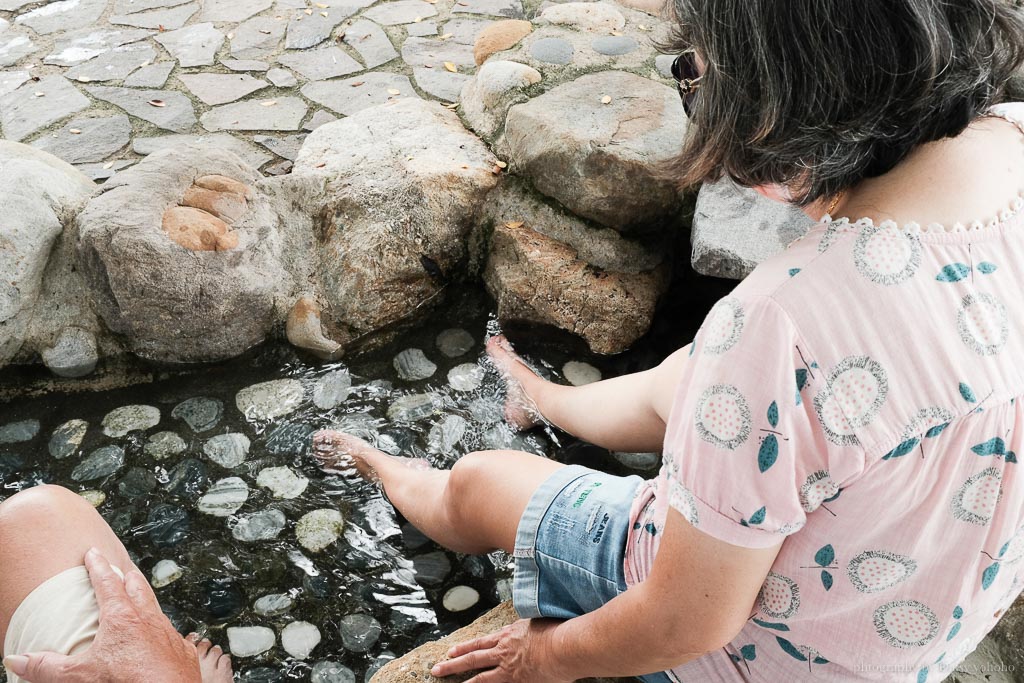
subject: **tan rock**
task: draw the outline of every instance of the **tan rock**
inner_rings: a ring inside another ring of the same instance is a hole
[[[613,354],[626,350],[648,330],[659,297],[667,283],[667,268],[660,266],[645,272],[623,272],[597,268],[580,259],[575,248],[542,234],[519,222],[511,222],[495,226],[483,279],[488,290],[498,303],[498,319],[551,325],[582,337],[594,353]]]
[[[194,185],[186,190],[180,205],[203,210],[215,216],[228,223],[233,223],[243,216],[247,208],[245,196],[237,193],[213,190]]]
[[[325,336],[322,328],[320,307],[312,297],[307,295],[299,298],[290,310],[286,325],[286,335],[289,342],[295,346],[312,352],[322,357],[330,359],[336,356],[342,349],[341,345]]]
[[[637,10],[656,16],[660,17],[664,15],[666,4],[666,0],[616,0],[625,7]]]
[[[238,234],[230,230],[227,224],[219,218],[205,211],[192,207],[172,206],[165,211],[162,220],[163,229],[173,241],[185,248],[194,251],[223,251],[235,248],[238,244]]]
[[[475,41],[473,50],[475,62],[477,66],[481,65],[492,55],[498,52],[509,49],[514,46],[532,31],[532,25],[529,21],[521,20],[502,20],[489,25],[480,32]]]
[[[194,182],[195,185],[202,188],[215,191],[232,193],[241,195],[247,198],[251,197],[252,191],[248,185],[232,178],[226,176],[215,174],[200,176]]]
[[[505,602],[480,617],[470,625],[459,630],[440,640],[424,644],[405,655],[387,664],[373,676],[370,683],[460,683],[471,678],[473,674],[452,676],[441,679],[431,676],[429,671],[434,664],[445,659],[448,649],[458,643],[491,633],[515,622],[518,618],[511,602]],[[584,679],[583,683],[613,683],[612,679]],[[626,683],[635,679],[616,679]]]
[[[599,32],[622,30],[625,25],[625,17],[611,3],[597,2],[569,2],[550,6],[541,13],[541,18],[553,24],[572,26],[584,31]]]

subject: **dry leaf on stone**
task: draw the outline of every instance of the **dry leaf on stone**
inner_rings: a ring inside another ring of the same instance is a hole
[[[513,229],[517,229],[524,226],[524,221],[513,221],[511,222],[506,222],[504,226]]]
[[[270,35],[272,31],[264,29],[259,29],[259,32],[263,34]]]
[[[35,92],[34,95],[34,97],[44,97],[46,93],[42,92]]]
[[[422,17],[418,16],[414,18],[414,23],[421,23],[422,21]]]
[[[350,83],[350,87],[359,87],[365,84],[365,82],[361,81],[357,82],[355,82],[351,84]]]
[[[401,94],[401,91],[397,89],[390,88],[386,91],[391,95],[396,96]]]
[[[455,64],[451,62],[444,62],[444,68],[448,71],[457,74],[458,70]]]
[[[230,31],[227,35],[228,40],[233,40],[234,36],[235,35],[231,32]]]
[[[315,6],[322,9],[325,9],[329,7],[329,5],[324,3],[315,3]]]
[[[327,12],[320,12],[320,15],[326,18],[329,16]]]
[[[496,162],[496,166],[503,169],[507,167],[507,163],[500,160]]]
[[[278,103],[274,100],[268,100],[270,101],[265,101],[260,103],[261,105],[262,106],[267,107],[274,106]]]
[[[454,34],[449,33],[446,33],[439,38],[442,40],[448,40],[452,38]]]
[[[79,129],[74,128],[69,130],[70,133],[73,134],[78,135],[76,134],[81,134],[82,131]]]
[[[103,169],[109,169],[113,167],[114,163],[114,161],[109,161],[103,165]]]
[[[313,11],[313,10],[308,8],[304,10],[305,14],[310,15],[312,15]]]
[[[613,101],[611,97],[606,95],[600,99],[603,104],[609,104]]]
[[[155,99],[148,101],[148,104],[155,107],[165,107],[166,103],[162,100],[158,99]]]

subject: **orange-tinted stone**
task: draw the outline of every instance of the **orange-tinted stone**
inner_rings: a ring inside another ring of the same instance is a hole
[[[247,208],[247,203],[245,197],[239,193],[212,190],[194,185],[186,191],[181,201],[181,205],[203,210],[215,216],[228,223],[233,223],[243,216]]]
[[[193,207],[173,206],[165,211],[162,220],[162,227],[171,239],[184,248],[195,251],[223,251],[238,247],[238,233],[231,231],[224,221],[205,211]]]
[[[474,44],[474,60],[478,66],[482,64],[493,54],[513,47],[532,31],[532,26],[529,21],[519,20],[502,20],[489,25],[478,34]]]

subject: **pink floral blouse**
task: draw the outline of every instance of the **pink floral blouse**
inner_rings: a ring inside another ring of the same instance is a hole
[[[1024,448],[1024,342],[1024,199],[1020,198],[993,223],[942,228],[825,220],[779,255],[765,262],[710,312],[692,345],[668,426],[661,475],[638,494],[625,566],[630,583],[640,582],[650,570],[669,504],[701,531],[730,544],[754,548],[784,542],[746,627],[729,646],[670,672],[678,681],[942,681],[978,644],[1024,587],[1024,465],[1017,456]],[[1007,104],[991,111],[1024,127],[1024,104]]]

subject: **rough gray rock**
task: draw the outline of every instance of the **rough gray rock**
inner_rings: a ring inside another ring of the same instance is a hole
[[[224,34],[215,28],[212,23],[202,23],[159,34],[156,38],[179,63],[183,67],[208,65],[213,64],[214,56],[224,42]]]
[[[41,350],[41,356],[44,364],[57,376],[70,378],[80,377],[90,374],[95,368],[98,361],[97,343],[93,333],[78,327],[66,327],[61,332],[52,346]]]
[[[4,137],[10,140],[19,141],[61,119],[89,107],[89,100],[66,79],[58,75],[44,77],[36,82],[29,82],[0,98],[0,120]]]
[[[354,73],[363,69],[362,65],[338,47],[330,46],[321,49],[285,54],[278,59],[280,63],[303,75],[310,80],[323,80]]]
[[[657,176],[654,165],[675,155],[686,132],[686,119],[677,92],[665,85],[625,72],[609,71],[586,75],[555,88],[542,95],[509,110],[504,135],[515,170],[528,177],[537,189],[562,203],[576,214],[620,230],[663,223],[680,210],[680,196],[671,181]]]
[[[74,119],[53,134],[41,137],[32,143],[32,146],[50,153],[70,163],[99,162],[127,145],[131,132],[131,125],[127,116],[121,114],[108,117]]]
[[[490,60],[479,68],[475,77],[464,86],[460,96],[463,114],[472,129],[487,141],[492,142],[503,127],[508,110],[514,105],[528,100],[527,89],[541,81],[543,76],[535,69],[522,63],[503,60]]]
[[[330,202],[319,230],[321,257],[321,286],[327,306],[323,314],[324,326],[333,340],[343,343],[411,317],[440,292],[445,283],[459,277],[466,255],[466,239],[488,192],[496,185],[495,158],[481,141],[464,129],[457,116],[437,103],[409,98],[361,111],[348,118],[323,125],[307,137],[292,172],[325,178]]]
[[[32,335],[30,329],[39,301],[45,297],[44,275],[54,246],[76,207],[93,193],[96,187],[88,178],[68,164],[45,152],[17,143],[0,140],[0,171],[4,179],[4,219],[0,225],[0,271],[5,275],[0,284],[0,366],[9,362]],[[30,350],[39,351],[44,347],[37,339]],[[58,330],[47,330],[54,337]]]
[[[95,22],[102,14],[109,0],[60,0],[42,6],[20,15],[15,20],[15,24],[27,26],[40,35],[44,35],[67,29],[70,26],[86,26]]]
[[[284,23],[269,17],[255,17],[241,24],[235,28],[231,42],[231,55],[238,59],[264,59],[274,52],[285,32],[286,27]]]
[[[111,330],[121,335],[130,350],[147,359],[180,362],[205,361],[232,357],[264,339],[275,320],[274,298],[290,287],[291,280],[278,261],[281,238],[277,231],[277,214],[267,198],[251,189],[259,175],[231,153],[188,145],[156,153],[106,183],[103,193],[90,201],[78,218],[79,233],[78,256],[99,312]],[[233,193],[210,195],[193,182],[213,175],[242,185],[243,200]],[[220,213],[218,217],[196,207],[183,215],[188,219],[180,226],[175,221],[187,192],[212,199],[213,206],[192,202]],[[204,232],[208,226],[226,226],[228,232]],[[214,237],[215,245],[203,241]]]
[[[7,20],[0,19],[0,67],[9,66],[15,64],[23,58],[31,54],[36,48],[35,44],[23,31],[13,28]]]
[[[174,30],[181,28],[199,9],[199,3],[190,3],[171,8],[148,12],[110,16],[109,23],[117,25],[125,25],[143,28]]]
[[[385,72],[370,72],[347,79],[309,83],[302,87],[301,91],[304,96],[341,114],[349,116],[373,106],[381,105],[398,98],[418,97],[407,76]]]
[[[298,97],[282,97],[272,99],[244,101],[217,107],[202,115],[201,120],[203,127],[212,132],[222,130],[266,130],[289,131],[298,130],[308,110],[307,105]]]
[[[268,83],[245,74],[224,74],[199,73],[195,74],[183,74],[178,77],[193,94],[208,105],[219,105],[237,100],[261,89],[269,87]]]
[[[114,104],[132,115],[150,122],[166,130],[181,133],[189,132],[196,121],[193,104],[184,94],[175,91],[157,90],[138,90],[130,88],[103,86],[86,87],[88,92],[97,98]],[[162,102],[162,106],[156,106],[151,102]]]
[[[139,67],[152,61],[156,55],[156,50],[150,45],[143,43],[136,43],[115,48],[90,60],[73,67],[65,73],[68,78],[82,82],[106,81],[123,79]]]
[[[175,65],[174,61],[169,61],[143,66],[123,80],[123,85],[131,87],[150,88],[159,88],[163,87]]]
[[[63,66],[74,66],[121,46],[141,40],[152,35],[152,31],[140,29],[100,29],[87,27],[62,33],[54,42],[53,51],[43,59],[43,64]],[[165,37],[170,34],[160,34]]]
[[[246,143],[238,138],[226,133],[216,133],[201,135],[165,135],[153,137],[137,137],[133,139],[132,150],[138,154],[145,156],[165,149],[174,149],[189,144],[198,144],[207,149],[216,148],[233,153],[251,166],[258,168],[268,161],[273,157],[251,144]]]
[[[743,279],[761,262],[785,249],[788,244],[802,235],[813,225],[813,221],[798,208],[765,198],[753,190],[739,187],[726,178],[715,182],[704,184],[699,193],[692,228],[692,266],[701,274],[734,279]]]
[[[399,56],[387,35],[378,25],[370,21],[362,19],[353,23],[345,29],[344,41],[358,52],[362,58],[366,68],[371,69],[395,59]]]

